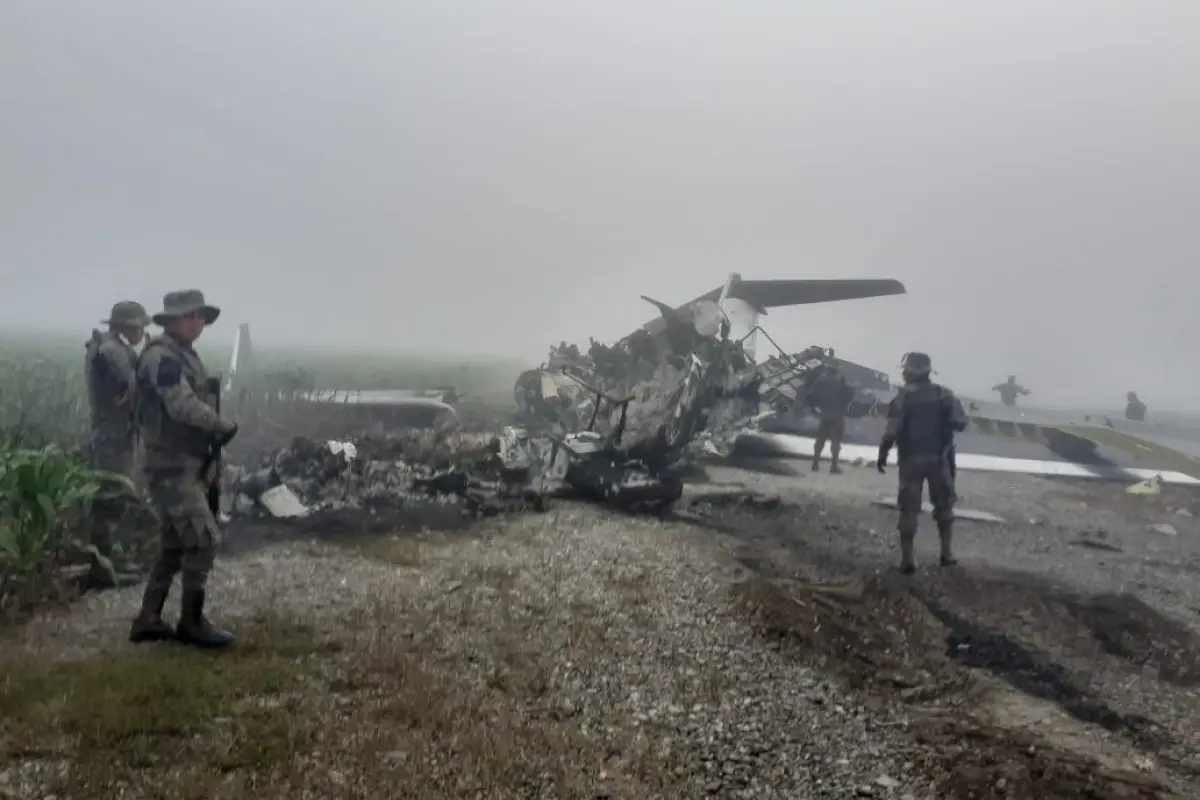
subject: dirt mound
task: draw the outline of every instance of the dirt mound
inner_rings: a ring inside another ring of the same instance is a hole
[[[842,586],[805,585],[794,581],[753,579],[736,587],[737,599],[747,608],[757,629],[765,636],[789,642],[805,656],[844,675],[854,686],[872,682],[908,688],[928,681],[937,663],[928,656],[941,650],[945,633],[919,602],[901,586],[885,577],[875,577]]]
[[[1034,798],[1041,800],[1161,800],[1176,797],[1160,783],[1147,775],[1106,768],[1089,759],[1043,745],[1030,735],[977,726],[962,721],[948,722],[934,733],[927,728],[919,737],[924,743],[935,746],[938,757],[934,762],[924,764],[927,770],[944,773],[938,785],[943,797],[967,800]]]
[[[1081,625],[1087,628],[1107,653],[1127,660],[1134,664],[1154,668],[1160,678],[1180,686],[1189,687],[1200,685],[1200,638],[1183,624],[1167,617],[1138,598],[1128,593],[1093,596],[1063,595],[1057,598],[1062,607]]]
[[[972,676],[987,671],[1023,693],[1053,702],[1073,718],[1123,735],[1133,746],[1154,750],[1169,743],[1152,720],[1119,713],[1088,692],[1087,683],[1044,651],[979,621],[970,611],[947,601],[957,591],[930,591],[930,587],[885,574],[838,586],[802,584],[794,581],[756,577],[739,585],[735,593],[761,635],[787,643],[791,653],[842,676],[850,685],[907,711],[921,753],[916,765],[937,784],[941,797],[962,799],[1007,798],[1142,800],[1175,797],[1163,784],[1147,775],[1111,769],[1093,758],[1023,732],[999,726],[983,711],[985,700]],[[993,594],[986,581],[974,583],[971,597],[995,610],[1023,592],[1079,610],[1076,625],[1091,627],[1086,618],[1127,652],[1149,652],[1148,658],[1165,658],[1161,648],[1149,647],[1147,641],[1185,642],[1181,633],[1151,609],[1131,598],[1073,598],[1074,606],[1042,589],[1013,587]],[[1186,652],[1176,661],[1162,663],[1181,668]],[[1144,635],[1147,630],[1161,631],[1156,637]],[[968,581],[964,575],[945,580]]]

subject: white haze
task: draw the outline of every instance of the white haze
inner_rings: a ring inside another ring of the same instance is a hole
[[[1194,310],[1200,284],[1200,3],[1102,0],[1045,2],[769,2],[508,0],[494,3],[277,0],[198,2],[11,0],[0,7],[0,304],[6,326],[88,330],[114,300],[132,297],[154,307],[167,290],[197,285],[225,309],[224,325],[251,320],[257,343],[519,355],[537,361],[551,342],[617,338],[654,315],[638,294],[681,302],[722,282],[730,269],[754,277],[897,277],[909,287],[906,296],[775,311],[763,323],[791,349],[827,343],[844,355],[889,370],[907,349],[930,351],[942,379],[963,393],[981,393],[1013,371],[1041,402],[1116,406],[1134,388],[1154,407],[1200,407]]]

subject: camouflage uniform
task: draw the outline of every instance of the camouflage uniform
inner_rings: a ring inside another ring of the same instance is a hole
[[[130,638],[136,642],[169,638],[173,635],[160,616],[176,573],[182,572],[181,616],[173,636],[185,642],[206,647],[231,645],[233,636],[213,628],[203,614],[207,582],[220,536],[217,521],[207,499],[208,487],[218,478],[219,466],[208,457],[214,444],[227,442],[237,430],[236,425],[219,417],[205,367],[189,342],[169,332],[149,341],[137,365],[139,429],[144,448],[144,466],[149,492],[161,524],[161,551],[146,586],[141,612],[133,625]],[[207,325],[217,318],[220,309],[205,304],[202,293],[192,290],[167,294],[163,312],[154,316],[154,323],[165,326],[172,319],[199,313]]]
[[[950,389],[929,381],[930,363],[927,354],[909,353],[905,360],[905,385],[889,405],[887,427],[880,447],[878,468],[883,473],[891,446],[897,445],[899,462],[898,523],[902,551],[901,568],[907,575],[915,571],[913,547],[922,501],[923,488],[927,483],[941,542],[941,564],[948,567],[956,563],[952,550],[953,507],[956,500],[953,457],[954,433],[966,428],[966,416],[963,407]]]
[[[110,327],[104,334],[95,329],[86,345],[84,366],[89,398],[91,422],[89,445],[90,464],[96,469],[116,474],[135,482],[136,445],[134,416],[136,388],[135,369],[137,353],[121,333],[122,329],[143,328],[151,322],[143,306],[136,302],[127,301],[114,304],[109,319],[103,321]],[[89,539],[98,554],[111,563],[113,558],[113,538],[122,523],[127,508],[125,499],[105,499],[94,504],[90,521]],[[119,567],[110,573],[95,556],[87,579],[90,588],[108,588],[134,584],[138,579]]]
[[[841,473],[839,462],[841,446],[845,431],[845,420],[848,407],[854,396],[854,390],[850,387],[842,373],[836,367],[826,367],[807,393],[807,401],[819,415],[818,429],[816,433],[811,467],[813,471],[819,471],[820,457],[828,440],[830,444],[831,460],[831,473]]]

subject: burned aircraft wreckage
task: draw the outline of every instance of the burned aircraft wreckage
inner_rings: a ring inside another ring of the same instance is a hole
[[[765,412],[786,412],[802,402],[809,384],[824,366],[837,361],[831,351],[817,346],[793,355],[776,346],[757,321],[769,308],[904,293],[903,285],[891,280],[801,280],[745,281],[733,273],[725,284],[676,309],[645,297],[661,311],[659,317],[611,346],[592,341],[587,352],[564,343],[552,349],[546,365],[521,374],[516,381],[517,422],[493,436],[452,433],[447,429],[400,434],[399,458],[372,459],[348,443],[331,442],[324,447],[303,439],[233,479],[242,509],[257,503],[278,516],[296,516],[346,501],[349,491],[313,492],[315,485],[384,486],[392,496],[459,498],[470,508],[485,512],[510,507],[543,508],[548,497],[571,496],[602,502],[627,511],[657,511],[672,505],[683,492],[677,469],[691,455],[726,452],[737,433]],[[879,374],[866,369],[872,381],[861,382],[853,411],[868,412],[879,400]],[[778,351],[760,365],[755,362],[755,342],[761,335]],[[243,344],[230,373],[245,383],[249,356]],[[316,462],[317,478],[295,467]]]
[[[552,348],[545,364],[518,376],[514,389],[517,412],[514,424],[477,430],[461,425],[444,392],[401,393],[332,391],[312,393],[313,417],[325,418],[333,404],[370,413],[348,415],[356,424],[272,451],[255,469],[229,471],[229,511],[265,508],[274,516],[304,516],[316,510],[416,502],[457,503],[480,514],[515,508],[544,509],[549,497],[584,497],[630,511],[658,511],[671,506],[682,493],[681,467],[692,456],[728,454],[735,443],[750,444],[776,456],[810,456],[815,419],[806,401],[808,389],[824,368],[836,366],[855,389],[843,452],[851,460],[872,458],[882,422],[880,411],[895,391],[884,373],[838,358],[833,350],[819,346],[788,354],[757,323],[769,308],[904,293],[897,281],[744,281],[734,273],[725,284],[676,309],[646,297],[661,315],[611,346],[592,341],[586,350],[564,343]],[[1121,461],[1115,447],[1097,446],[1098,437],[1085,425],[1003,419],[973,412],[959,449],[959,469],[1143,481],[1154,474],[1167,483],[1200,484],[1200,460],[1191,459],[1175,470],[1171,462]],[[247,327],[242,326],[226,386],[246,414],[245,396],[264,397],[255,390]],[[757,362],[756,343],[761,337],[774,352]],[[1123,449],[1146,451],[1145,436]],[[370,419],[374,434],[362,437],[362,420]],[[1126,435],[1111,429],[1103,441]],[[354,442],[343,441],[346,430],[355,431]]]

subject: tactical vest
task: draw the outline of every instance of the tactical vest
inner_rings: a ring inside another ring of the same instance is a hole
[[[951,394],[941,385],[929,382],[908,385],[903,389],[904,423],[897,436],[897,449],[901,457],[930,456],[940,455],[953,445],[954,430],[951,426]]]
[[[146,375],[143,366],[145,358],[156,349],[165,349],[181,362],[181,380],[186,381],[196,397],[214,409],[216,398],[209,396],[206,374],[193,368],[190,362],[166,336],[150,340],[139,356],[136,369],[137,381],[137,419],[139,432],[146,454],[146,466],[150,468],[177,465],[196,459],[203,460],[208,454],[211,437],[203,431],[193,426],[174,420],[169,414],[156,385],[156,375]]]

